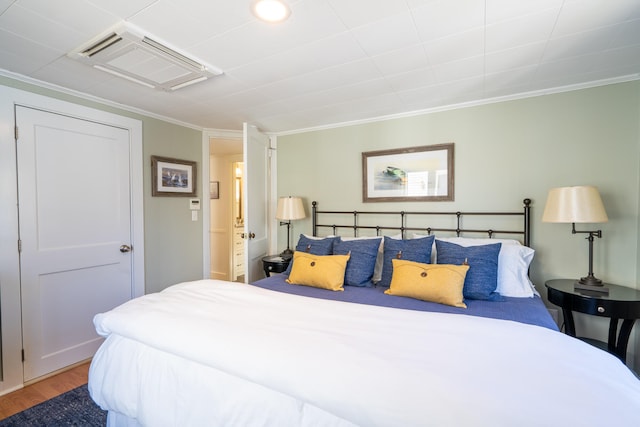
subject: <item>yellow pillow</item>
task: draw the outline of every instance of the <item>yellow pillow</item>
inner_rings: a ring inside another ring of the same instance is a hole
[[[345,271],[350,255],[315,255],[305,252],[295,251],[293,257],[293,263],[291,272],[286,282],[290,284],[295,284],[316,287],[336,291],[343,291]]]
[[[391,295],[402,296],[449,305],[462,308],[468,308],[463,301],[463,288],[465,279],[469,266],[465,265],[433,264],[426,264],[398,259],[392,259],[393,271],[390,288],[384,292]]]

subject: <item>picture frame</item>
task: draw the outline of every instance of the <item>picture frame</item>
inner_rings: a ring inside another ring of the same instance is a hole
[[[197,163],[192,161],[151,155],[152,182],[152,196],[187,197],[192,197],[196,196],[197,186]]]
[[[220,195],[219,194],[219,181],[210,181],[210,187],[209,191],[210,195],[210,199],[219,199]]]
[[[363,202],[432,201],[454,201],[454,142],[434,145],[364,152],[362,154],[363,194]]]

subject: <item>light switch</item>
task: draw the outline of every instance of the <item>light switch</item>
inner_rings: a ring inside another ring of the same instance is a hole
[[[192,211],[191,212],[191,217],[192,221],[197,221],[198,219],[198,211],[194,210]]]

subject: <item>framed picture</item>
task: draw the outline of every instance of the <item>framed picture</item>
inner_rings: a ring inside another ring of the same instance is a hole
[[[197,168],[195,161],[191,161],[155,156],[151,156],[152,176],[152,196],[187,196],[191,197],[196,196]]]
[[[454,143],[436,145],[366,152],[362,152],[363,188],[363,202],[420,201],[454,201]]]
[[[219,181],[211,181],[210,184],[210,199],[219,199]]]

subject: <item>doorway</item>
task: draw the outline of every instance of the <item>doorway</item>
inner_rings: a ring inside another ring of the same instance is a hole
[[[232,217],[233,237],[232,266],[232,270],[231,281],[245,283],[244,249],[244,215],[243,211],[245,203],[244,198],[243,184],[244,168],[244,162],[232,162],[232,197],[233,213]]]
[[[242,179],[244,172],[242,134],[237,137],[210,137],[209,142],[210,162],[209,179],[213,186],[218,188],[217,197],[210,197],[210,204],[210,278],[222,280],[244,282],[244,243],[242,236],[244,224],[243,209],[245,201],[242,189]]]

